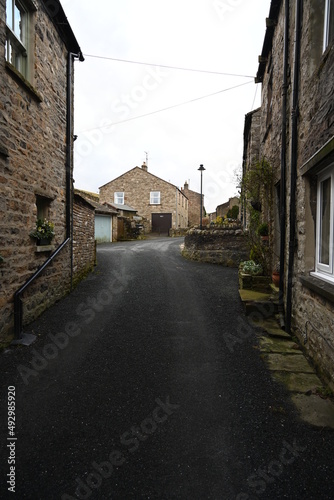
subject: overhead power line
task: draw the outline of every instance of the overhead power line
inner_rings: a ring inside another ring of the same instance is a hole
[[[85,57],[89,57],[99,59],[115,61],[120,62],[140,65],[160,67],[162,68],[169,69],[185,71],[202,73],[229,76],[244,78],[254,78],[254,75],[243,75],[224,72],[197,69],[166,65],[151,63],[116,58],[101,56],[96,55],[84,54]]]
[[[120,124],[135,120],[159,113],[179,107],[188,104],[210,97],[244,86],[254,82],[253,78],[251,81],[241,84],[225,89],[203,96],[196,98],[180,103],[173,105],[157,110],[148,113],[123,120],[104,125],[99,127],[95,127],[90,129],[83,130],[77,133],[83,133],[101,129]]]

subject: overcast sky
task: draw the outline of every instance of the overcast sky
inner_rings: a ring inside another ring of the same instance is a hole
[[[265,18],[269,15],[270,0],[96,0],[62,0],[62,4],[85,58],[84,62],[75,62],[75,134],[79,136],[75,144],[75,166],[74,175],[76,188],[97,192],[99,187],[145,161],[147,151],[149,172],[180,187],[188,180],[192,190],[200,191],[200,164],[204,164],[203,189],[206,210],[210,212],[236,194],[235,170],[241,168],[242,159],[244,115],[260,105],[261,87],[254,83],[265,32]],[[201,70],[209,73],[160,67],[155,65]],[[147,65],[116,61],[115,59],[153,64]]]

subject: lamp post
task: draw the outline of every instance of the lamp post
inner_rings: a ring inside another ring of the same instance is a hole
[[[203,208],[203,198],[202,194],[203,180],[203,171],[205,171],[203,164],[201,164],[199,169],[198,169],[201,173],[201,189],[200,193],[201,197],[200,202],[200,230],[202,230],[202,226]]]

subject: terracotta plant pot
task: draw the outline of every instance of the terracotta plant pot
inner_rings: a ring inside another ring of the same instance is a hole
[[[277,287],[279,287],[280,275],[278,272],[273,272],[272,275],[272,280],[273,284]]]

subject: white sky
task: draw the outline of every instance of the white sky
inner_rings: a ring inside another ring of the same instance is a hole
[[[62,0],[62,4],[71,26],[85,57],[85,63],[75,62],[75,134],[79,136],[75,144],[75,166],[74,175],[76,188],[97,192],[99,187],[145,161],[147,151],[149,172],[180,187],[188,180],[192,189],[200,192],[200,164],[204,164],[203,189],[206,210],[210,212],[236,194],[235,170],[241,168],[243,147],[243,130],[245,114],[260,106],[261,87],[254,82],[265,33],[265,18],[269,15],[270,0],[96,0]],[[249,76],[247,78],[161,68],[90,57],[87,55]],[[214,93],[215,95],[145,117],[134,118]],[[247,84],[233,90],[223,91],[242,84]]]

